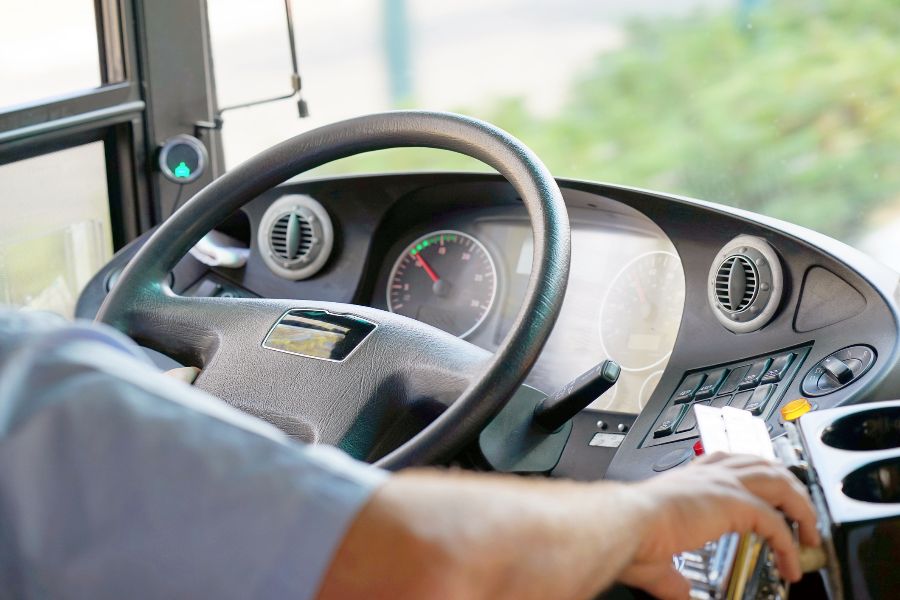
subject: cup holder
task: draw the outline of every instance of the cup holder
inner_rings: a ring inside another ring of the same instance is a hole
[[[900,457],[896,457],[867,465],[849,474],[843,481],[843,493],[849,497],[860,501],[874,503],[900,503]]]
[[[896,448],[900,448],[900,406],[874,409],[856,413],[840,418],[830,425],[822,434],[822,441],[831,447],[844,450],[865,451],[872,451]]]

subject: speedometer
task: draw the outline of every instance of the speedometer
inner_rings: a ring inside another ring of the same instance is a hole
[[[466,337],[481,325],[493,306],[497,289],[497,273],[493,258],[483,244],[472,235],[452,230],[441,230],[422,236],[410,244],[395,261],[389,277],[387,291],[387,304],[390,311],[419,320],[460,337]]]
[[[678,332],[684,304],[685,288],[683,272],[680,260],[675,254],[667,251],[652,251],[638,256],[621,268],[608,287],[601,309],[600,322],[600,341],[606,355],[619,362],[624,371],[640,371],[662,364],[671,354]]]

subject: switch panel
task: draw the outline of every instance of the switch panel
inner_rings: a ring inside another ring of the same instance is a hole
[[[729,364],[691,370],[684,374],[641,446],[655,446],[698,436],[693,407],[698,404],[720,407],[730,406],[750,411],[754,415],[767,418],[777,407],[810,351],[809,347],[779,351],[767,356],[753,357]],[[849,355],[836,353],[835,358],[845,360],[851,370],[859,365],[849,363]],[[824,376],[826,370],[824,366],[817,372],[816,377]]]

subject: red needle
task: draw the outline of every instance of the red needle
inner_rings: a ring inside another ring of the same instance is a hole
[[[419,263],[424,269],[433,282],[438,282],[440,279],[436,273],[420,254],[416,254],[416,258]]]
[[[629,277],[636,288],[638,292],[639,299],[644,305],[648,304],[647,296],[642,283],[640,279],[635,277],[633,274],[629,273]]]

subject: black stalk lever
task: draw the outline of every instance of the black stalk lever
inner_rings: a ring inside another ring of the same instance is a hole
[[[615,362],[611,360],[605,360],[579,376],[553,395],[545,399],[534,408],[534,422],[546,431],[551,432],[556,431],[572,418],[615,384],[621,371],[621,367]]]

